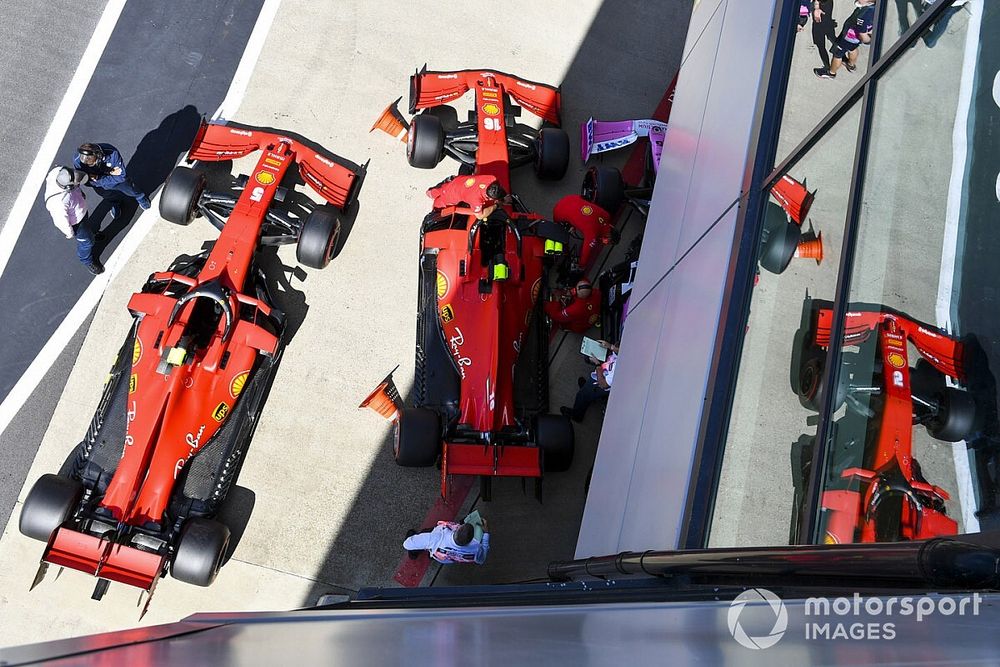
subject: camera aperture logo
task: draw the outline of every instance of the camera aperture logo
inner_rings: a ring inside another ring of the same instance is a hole
[[[915,596],[863,597],[857,592],[851,597],[811,597],[796,606],[804,617],[804,639],[813,641],[820,640],[893,640],[898,636],[895,619],[906,618],[908,623],[920,623],[930,616],[978,616],[982,597],[977,593],[965,596],[920,595]],[[743,647],[754,650],[766,649],[778,643],[788,628],[788,612],[785,605],[779,597],[767,589],[756,588],[746,590],[731,602],[727,617],[729,630],[734,639]],[[765,634],[752,635],[745,629],[744,624],[759,632],[769,623],[773,625]],[[749,602],[758,611],[749,618],[742,618]]]
[[[787,629],[788,621],[787,611],[782,601],[772,592],[766,589],[753,588],[743,592],[733,600],[730,606],[727,619],[730,632],[736,641],[743,647],[755,650],[766,649],[776,644],[782,637]],[[770,632],[761,636],[752,636],[747,633],[740,622],[740,617],[747,604],[765,602],[774,614],[774,621]]]

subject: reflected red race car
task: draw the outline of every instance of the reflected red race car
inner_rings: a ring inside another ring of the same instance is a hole
[[[473,475],[481,477],[484,498],[489,499],[493,476],[541,478],[543,471],[566,470],[571,464],[574,448],[573,426],[566,417],[548,414],[547,327],[539,305],[546,288],[546,277],[560,247],[570,243],[574,220],[555,223],[529,211],[515,195],[484,220],[453,206],[434,210],[422,222],[414,406],[403,410],[395,426],[394,459],[402,466],[430,466],[440,458],[443,495],[447,493],[448,475]],[[446,153],[462,163],[459,177],[475,185],[477,176],[492,176],[509,193],[511,167],[532,163],[540,179],[560,179],[569,165],[568,135],[559,127],[560,94],[557,88],[492,70],[429,71],[425,69],[411,77],[410,113],[415,113],[408,133],[407,152],[410,165],[425,168],[435,167]],[[476,104],[467,122],[458,123],[455,109],[443,105],[473,90]],[[515,122],[523,107],[546,122],[540,130]],[[582,199],[573,216],[594,216],[597,208]]]
[[[299,262],[317,269],[328,265],[339,234],[339,211],[353,202],[366,172],[361,168],[296,135],[231,123],[203,121],[186,161],[223,161],[261,152],[255,168],[224,192],[207,192],[204,172],[184,166],[175,167],[160,194],[159,211],[164,219],[184,226],[202,214],[222,231],[211,250],[176,263],[168,272],[154,273],[127,304],[135,320],[110,373],[100,404],[86,435],[58,473],[41,476],[27,495],[20,516],[20,532],[47,543],[35,584],[41,580],[49,563],[86,572],[100,578],[93,597],[100,599],[111,580],[143,588],[150,597],[158,579],[169,571],[174,578],[204,587],[212,583],[226,552],[231,531],[215,518],[238,473],[283,348],[284,316],[275,306],[255,257],[260,246],[295,243]],[[281,206],[291,188],[282,183],[292,168],[328,203],[317,207],[304,197],[307,216],[299,219]]]
[[[829,543],[875,542],[923,539],[957,534],[957,523],[945,514],[945,502],[950,497],[943,489],[926,481],[913,452],[913,424],[922,424],[933,438],[949,442],[962,441],[977,429],[976,402],[969,392],[946,383],[946,377],[957,383],[964,383],[963,344],[935,328],[883,306],[860,307],[847,313],[844,347],[842,367],[837,382],[835,410],[846,404],[848,412],[835,423],[838,444],[856,432],[862,447],[847,447],[833,454],[834,461],[821,500],[824,540]],[[809,331],[799,371],[798,393],[805,406],[819,409],[824,364],[831,337],[833,312],[826,302],[812,302]],[[920,357],[912,368],[909,346],[913,345]],[[861,460],[844,458],[853,449]]]

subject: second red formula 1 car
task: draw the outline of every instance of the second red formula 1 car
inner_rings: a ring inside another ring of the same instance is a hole
[[[446,494],[449,475],[480,475],[485,499],[489,498],[491,478],[499,475],[540,479],[543,472],[565,470],[571,464],[574,448],[573,426],[566,417],[548,414],[547,353],[548,332],[539,305],[552,255],[571,239],[567,227],[530,212],[516,196],[500,201],[491,215],[481,217],[453,206],[434,210],[422,224],[414,407],[402,411],[395,430],[395,460],[403,466],[429,466],[441,459],[442,494]],[[447,153],[463,164],[457,180],[475,188],[480,178],[494,179],[506,191],[510,191],[510,168],[533,162],[539,178],[561,178],[567,169],[569,154],[567,135],[557,127],[561,97],[557,88],[490,70],[439,72],[422,70],[411,78],[410,112],[415,113],[408,137],[407,154],[412,165],[431,168]],[[475,108],[466,123],[443,122],[450,114],[439,107],[471,90],[475,93]],[[548,122],[540,131],[514,122],[523,107]]]
[[[913,424],[923,424],[932,437],[948,442],[963,441],[977,428],[976,404],[970,392],[946,384],[946,377],[959,384],[965,381],[962,343],[926,324],[882,306],[861,307],[846,313],[843,362],[837,382],[836,409],[847,403],[848,412],[834,423],[838,442],[849,440],[854,432],[860,447],[842,447],[833,453],[834,464],[830,470],[821,500],[825,541],[837,543],[913,540],[957,534],[958,524],[944,512],[948,493],[925,479],[913,450]],[[810,323],[798,372],[798,393],[806,406],[819,408],[825,351],[830,345],[833,311],[826,302],[807,302]],[[911,368],[911,344],[920,357]]]
[[[255,257],[260,246],[295,243],[299,262],[318,269],[329,263],[339,234],[339,210],[354,202],[365,170],[297,136],[231,123],[202,123],[187,161],[223,161],[260,152],[255,168],[225,192],[208,192],[203,172],[183,166],[175,168],[160,194],[160,216],[181,225],[202,214],[222,231],[212,250],[175,265],[170,271],[153,274],[127,304],[135,320],[108,378],[100,404],[85,437],[58,473],[41,476],[25,499],[19,526],[22,533],[46,543],[36,584],[49,563],[99,576],[95,598],[101,598],[110,580],[143,588],[151,595],[156,582],[169,571],[174,578],[204,587],[212,583],[226,552],[230,529],[214,518],[237,477],[283,348],[284,316],[275,306]],[[309,214],[299,219],[279,206],[289,192],[282,179],[293,169],[327,202],[321,206],[306,205]]]

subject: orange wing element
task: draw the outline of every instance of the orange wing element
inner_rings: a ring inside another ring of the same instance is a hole
[[[365,167],[351,162],[300,136],[282,131],[239,124],[228,121],[208,122],[203,119],[187,157],[187,162],[200,161],[224,161],[246,156],[258,150],[267,149],[280,143],[287,143],[304,181],[329,203],[343,210],[353,202],[366,172]]]
[[[479,81],[490,78],[502,86],[521,106],[537,116],[556,125],[560,125],[561,94],[559,88],[545,84],[531,81],[509,74],[493,70],[481,69],[450,71],[427,71],[426,67],[411,77],[409,113],[413,115],[417,110],[446,104],[460,97]]]

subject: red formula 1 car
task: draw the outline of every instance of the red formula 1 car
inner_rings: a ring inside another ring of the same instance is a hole
[[[976,428],[977,418],[974,397],[963,389],[946,385],[946,377],[958,383],[964,383],[963,344],[930,326],[886,307],[870,306],[848,312],[844,339],[843,364],[837,384],[836,409],[847,404],[847,414],[836,421],[833,458],[821,501],[825,541],[836,543],[912,540],[957,534],[957,523],[945,514],[946,491],[926,481],[913,452],[913,424],[922,424],[933,438],[949,442],[965,440]],[[809,327],[799,368],[798,393],[805,406],[818,409],[825,352],[830,343],[833,312],[826,302],[812,302]],[[920,357],[911,368],[911,344]]]
[[[547,414],[547,330],[540,306],[553,251],[572,240],[567,227],[530,212],[515,195],[484,220],[450,207],[435,210],[424,219],[421,231],[420,272],[414,407],[403,410],[395,428],[395,460],[403,466],[429,466],[441,460],[442,494],[446,494],[448,475],[480,475],[487,500],[493,476],[541,477],[544,471],[565,470],[571,464],[574,448],[573,427],[566,417]],[[510,168],[533,162],[539,178],[559,179],[568,167],[569,150],[567,134],[559,128],[560,90],[496,71],[478,70],[435,72],[423,70],[411,78],[410,112],[422,111],[412,119],[406,148],[410,165],[433,168],[446,153],[463,164],[458,180],[492,175],[506,191],[510,191]],[[455,124],[453,109],[440,106],[471,90],[475,93],[475,108],[467,122]],[[523,107],[548,123],[539,130],[514,122]]]
[[[225,554],[231,531],[215,518],[239,471],[283,348],[284,315],[275,307],[255,254],[262,245],[296,243],[299,262],[318,269],[329,263],[339,234],[339,210],[353,203],[365,170],[297,136],[230,123],[202,123],[186,160],[223,161],[261,151],[250,177],[243,176],[225,192],[207,192],[205,174],[183,165],[173,170],[160,195],[160,216],[181,225],[202,214],[222,231],[211,251],[174,265],[171,271],[153,274],[127,304],[135,320],[113,367],[91,426],[58,475],[46,474],[37,481],[25,499],[19,525],[21,533],[47,543],[36,583],[42,578],[49,563],[78,570],[100,577],[94,597],[100,599],[111,580],[139,587],[151,594],[158,579],[169,571],[174,578],[204,587],[212,583]],[[289,192],[282,180],[296,164],[300,176],[328,203],[319,207],[304,203],[309,215],[298,219],[279,206]]]

